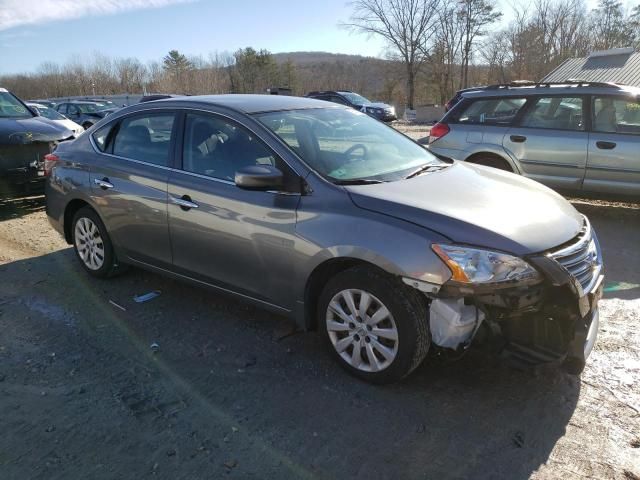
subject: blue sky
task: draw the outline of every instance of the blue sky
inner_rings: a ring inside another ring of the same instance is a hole
[[[121,11],[113,8],[120,0],[84,0],[85,4],[105,3],[108,8],[76,18],[54,18],[57,16],[83,14],[77,11],[60,12],[51,4],[52,14],[43,14],[44,0],[0,0],[0,74],[34,71],[44,61],[64,62],[76,55],[88,55],[95,51],[114,57],[136,57],[143,61],[158,60],[172,48],[188,54],[205,56],[210,52],[234,51],[242,47],[266,48],[272,52],[312,50],[378,56],[384,53],[384,43],[378,39],[369,39],[364,35],[352,34],[339,26],[340,22],[348,19],[351,9],[344,0],[324,0],[315,4],[322,8],[306,8],[306,2],[293,0],[264,1],[254,0],[197,0],[175,3],[175,0],[159,0],[160,7]],[[6,12],[9,7],[21,9],[26,2],[36,4],[33,9],[16,18],[7,18]],[[5,24],[18,21],[25,22],[2,30],[4,20]],[[38,23],[27,23],[40,17]],[[56,0],[59,4],[67,0]],[[129,0],[125,4],[136,3]]]
[[[292,51],[320,51],[377,56],[384,55],[385,45],[381,39],[351,33],[338,25],[349,18],[351,8],[347,0],[323,0],[313,2],[302,0],[71,0],[0,0],[0,74],[35,71],[43,62],[50,61],[61,63],[97,52],[113,57],[136,57],[142,61],[159,60],[171,49],[177,49],[186,54],[207,56],[211,52],[233,51],[243,47],[265,48],[274,53]],[[527,0],[505,0],[502,5],[527,4]],[[511,8],[503,8],[505,23],[512,17]],[[587,5],[592,8],[598,0],[587,0]],[[625,0],[629,6],[633,0]]]

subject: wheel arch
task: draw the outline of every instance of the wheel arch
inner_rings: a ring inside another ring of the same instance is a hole
[[[309,276],[306,283],[304,293],[304,299],[303,326],[305,330],[313,330],[317,329],[317,322],[316,313],[318,306],[318,301],[323,288],[332,277],[346,270],[359,266],[369,267],[385,274],[393,276],[394,274],[376,264],[361,258],[346,256],[348,257],[338,257],[327,259],[315,267]]]
[[[493,151],[480,151],[472,154],[465,159],[466,162],[471,163],[493,167],[495,166],[490,163],[495,162],[503,164],[506,171],[507,167],[509,171],[518,173],[518,170],[514,163],[509,159],[505,158],[505,156],[500,154]]]

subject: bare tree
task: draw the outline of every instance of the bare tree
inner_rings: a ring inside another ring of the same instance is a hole
[[[414,109],[415,89],[415,82],[416,76],[426,61],[425,48],[436,33],[437,11],[441,0],[359,0],[352,3],[354,10],[349,22],[345,25],[354,31],[372,35],[378,35],[385,39],[403,63],[406,70],[407,92],[407,105],[409,109]]]
[[[496,12],[492,4],[486,0],[460,0],[460,14],[462,18],[463,39],[462,44],[461,75],[460,84],[460,88],[465,88],[469,86],[468,78],[469,66],[470,61],[475,43],[478,38],[487,34],[486,28],[498,20],[502,16],[502,12]]]
[[[630,46],[633,42],[633,31],[628,21],[625,17],[622,3],[615,0],[600,0],[597,9],[594,10],[592,17],[592,23],[591,27],[594,38],[594,49],[606,49]]]

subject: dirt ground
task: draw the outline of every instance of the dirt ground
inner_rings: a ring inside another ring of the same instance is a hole
[[[575,206],[590,217],[602,241],[607,269],[607,291],[601,303],[601,330],[596,347],[581,378],[550,369],[524,372],[513,370],[473,349],[459,362],[440,365],[424,364],[402,384],[379,387],[356,381],[332,361],[316,333],[294,333],[286,320],[222,296],[138,270],[105,282],[90,278],[79,267],[71,250],[47,223],[41,196],[0,201],[0,479],[199,479],[238,478],[275,479],[297,478],[436,479],[640,479],[640,205],[576,200]],[[159,289],[162,295],[146,303],[135,303],[132,296]]]

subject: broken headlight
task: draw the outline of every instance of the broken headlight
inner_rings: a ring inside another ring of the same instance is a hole
[[[439,244],[433,244],[432,249],[444,263],[448,266],[452,273],[452,281],[468,284],[482,284],[506,282],[534,281],[542,279],[540,273],[536,270],[523,259],[499,252],[453,245]]]

